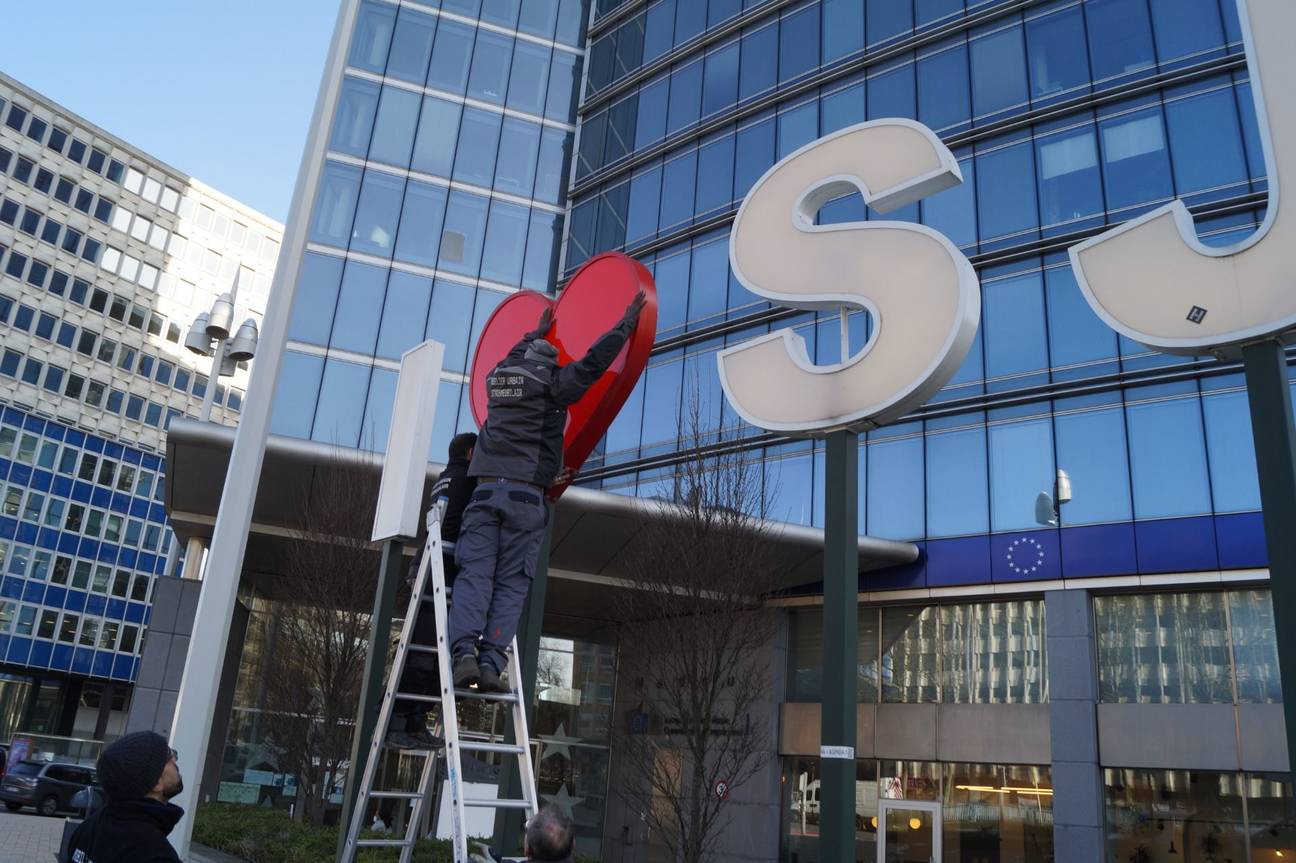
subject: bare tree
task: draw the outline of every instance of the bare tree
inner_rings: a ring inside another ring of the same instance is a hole
[[[704,427],[697,397],[690,399],[685,439],[699,455],[680,465],[672,483],[674,503],[658,504],[665,510],[646,523],[634,542],[625,574],[629,590],[618,591],[613,608],[622,627],[619,678],[637,686],[659,720],[645,728],[618,728],[615,746],[622,764],[621,798],[643,817],[676,862],[695,863],[707,858],[728,822],[727,805],[714,791],[718,780],[737,790],[768,764],[771,743],[766,724],[750,718],[770,698],[771,676],[767,651],[775,633],[775,619],[765,602],[775,585],[776,569],[769,551],[770,539],[760,467]]]
[[[280,769],[298,776],[296,815],[322,824],[332,786],[339,781],[341,767],[348,758],[367,648],[368,626],[377,579],[378,555],[367,535],[376,500],[376,482],[362,468],[337,456],[318,470],[298,514],[298,524],[286,544],[282,574],[275,580],[277,607],[275,654],[266,658],[265,739],[280,751]]]

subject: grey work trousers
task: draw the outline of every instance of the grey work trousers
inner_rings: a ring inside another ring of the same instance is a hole
[[[480,637],[478,660],[502,672],[506,667],[506,651],[513,640],[535,571],[538,554],[549,514],[542,492],[528,484],[506,480],[481,481],[463,515],[455,556],[459,571],[448,621],[448,634],[454,656],[471,652]]]

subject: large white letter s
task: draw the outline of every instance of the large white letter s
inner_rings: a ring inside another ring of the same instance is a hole
[[[1293,276],[1293,251],[1296,247],[1296,210],[1279,208],[1279,184],[1296,176],[1296,65],[1290,44],[1296,33],[1296,4],[1289,0],[1238,0],[1269,184],[1269,206],[1259,231],[1234,247],[1210,248],[1198,240],[1191,214],[1180,200],[1071,248],[1070,257],[1080,288],[1096,313],[1113,329],[1162,352],[1192,355],[1260,339],[1296,328],[1296,280]]]
[[[980,315],[979,282],[969,260],[941,233],[916,223],[873,221],[821,226],[813,224],[822,203],[856,190],[873,209],[886,213],[963,181],[954,156],[927,127],[908,119],[887,119],[852,126],[810,143],[777,163],[759,179],[740,208],[730,238],[730,260],[735,277],[752,292],[789,307],[810,309],[867,308],[873,317],[873,336],[859,353],[833,366],[814,366],[803,340],[787,328],[719,352],[721,384],[730,403],[747,422],[773,432],[813,434],[846,428],[865,429],[893,419],[922,403],[943,386],[960,366],[974,338]]]

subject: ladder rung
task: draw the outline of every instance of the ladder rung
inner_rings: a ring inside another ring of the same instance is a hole
[[[480,741],[460,740],[460,748],[466,751],[492,753],[520,755],[526,752],[526,748],[518,744],[495,743]]]
[[[417,644],[410,644],[407,648],[410,652],[425,653],[437,653],[438,649],[436,647]]]
[[[529,801],[520,799],[466,798],[463,802],[466,807],[510,809],[526,809],[530,807]]]
[[[424,703],[440,703],[441,700],[439,696],[432,696],[417,694],[397,692],[394,697],[398,700],[406,700]]]
[[[422,793],[414,792],[376,791],[371,791],[368,796],[377,799],[397,799],[416,800],[422,798]]]
[[[469,698],[481,700],[509,703],[516,703],[516,697],[512,692],[508,693],[488,693],[470,689],[456,688],[455,691],[456,698]]]
[[[411,840],[401,839],[362,839],[357,840],[357,847],[407,847],[414,844]]]

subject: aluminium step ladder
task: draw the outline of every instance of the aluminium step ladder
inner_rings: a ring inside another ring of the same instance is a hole
[[[507,674],[511,692],[502,695],[452,687],[451,653],[447,635],[447,593],[443,563],[440,523],[446,505],[443,499],[436,501],[427,514],[427,539],[383,696],[381,708],[353,812],[341,863],[354,863],[359,848],[401,848],[400,863],[410,862],[424,821],[424,813],[440,773],[438,752],[427,750],[400,750],[424,760],[417,791],[383,791],[373,787],[395,701],[399,699],[441,705],[445,744],[446,775],[451,799],[452,843],[455,863],[470,863],[465,815],[469,808],[524,809],[529,819],[537,813],[536,790],[525,707],[521,691],[521,674],[517,641],[514,637],[509,654]],[[463,786],[462,753],[516,755],[523,793],[522,799],[466,798]],[[461,740],[456,701],[465,698],[507,703],[511,709],[514,744]],[[387,799],[407,801],[411,807],[403,838],[360,838],[369,801]],[[441,694],[432,696],[397,691],[410,652],[437,653]],[[436,627],[436,648],[411,643],[417,614],[425,612],[424,586],[431,576]]]

